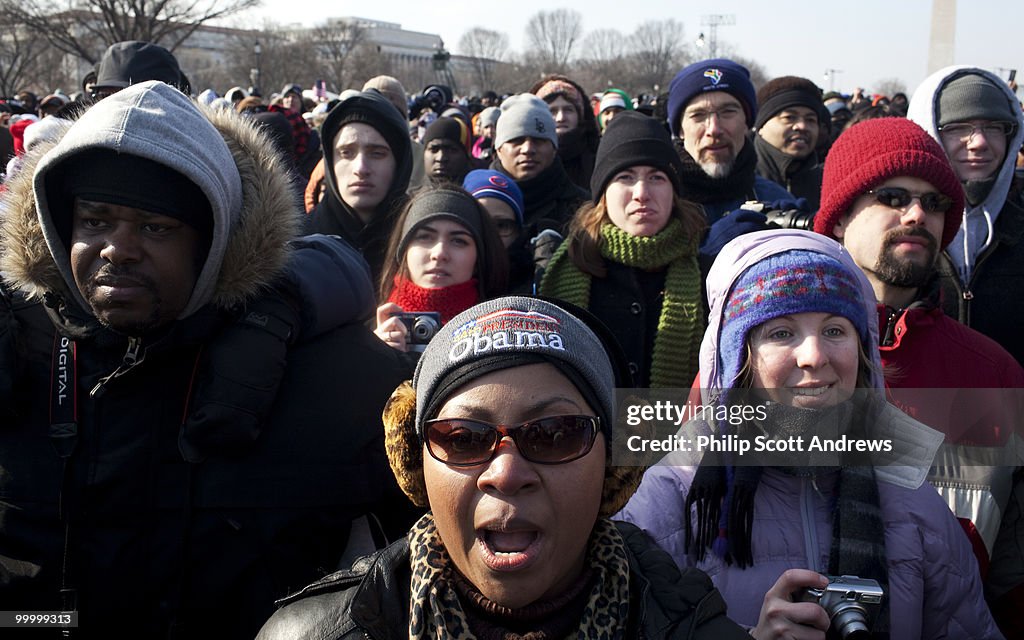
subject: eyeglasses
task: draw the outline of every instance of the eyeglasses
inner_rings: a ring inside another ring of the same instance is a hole
[[[910,205],[914,199],[918,200],[923,210],[927,213],[944,213],[951,207],[953,200],[949,197],[937,192],[930,192],[919,194],[915,194],[904,188],[898,187],[885,187],[868,191],[867,195],[873,195],[880,204],[895,209],[904,209]]]
[[[716,116],[721,122],[732,122],[744,114],[743,109],[737,105],[725,105],[718,109],[712,110],[696,109],[693,111],[684,113],[684,118],[696,124],[703,124],[708,122],[712,116]]]
[[[1015,124],[1007,121],[995,121],[977,125],[966,123],[955,123],[939,127],[938,130],[944,137],[961,142],[968,142],[972,139],[974,135],[980,132],[987,138],[1009,137],[1013,132],[1015,128]]]
[[[507,219],[494,219],[493,222],[499,236],[504,238],[513,236],[519,234],[519,225],[515,220]]]
[[[470,419],[446,418],[426,421],[424,426],[428,451],[433,458],[445,464],[458,467],[472,466],[490,462],[496,455],[498,445],[506,436],[512,438],[520,454],[528,461],[539,464],[551,465],[571,462],[586,455],[591,451],[600,427],[599,417],[578,415],[563,415],[542,418],[517,425],[494,425]]]

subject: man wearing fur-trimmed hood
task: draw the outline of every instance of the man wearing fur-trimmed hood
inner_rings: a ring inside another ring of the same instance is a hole
[[[914,93],[909,105],[907,117],[922,127],[943,146],[964,188],[967,201],[959,231],[939,261],[942,280],[944,312],[993,339],[1024,365],[1024,339],[1019,329],[1024,315],[1024,191],[1013,179],[1017,151],[1024,142],[1024,117],[1019,101],[1006,83],[993,73],[976,67],[952,66],[940,70],[928,77]]]
[[[6,279],[0,300],[0,602],[15,610],[77,610],[80,632],[105,636],[122,627],[141,637],[252,637],[278,598],[339,563],[353,520],[398,492],[384,458],[379,416],[388,392],[400,378],[400,368],[389,351],[358,322],[313,333],[269,359],[245,334],[279,331],[276,316],[254,312],[252,304],[291,269],[292,242],[301,223],[285,175],[266,136],[231,112],[206,111],[168,84],[152,81],[131,86],[99,102],[53,142],[34,151],[1,200],[0,268]],[[331,368],[361,368],[341,395]],[[237,372],[252,372],[249,386],[232,383]],[[247,414],[264,414],[265,420],[246,421]]]

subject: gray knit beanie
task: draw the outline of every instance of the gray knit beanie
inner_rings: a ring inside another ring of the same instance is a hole
[[[485,215],[474,197],[464,190],[453,187],[440,187],[419,192],[413,197],[403,224],[401,239],[397,254],[399,260],[403,260],[407,247],[412,240],[413,234],[417,229],[433,220],[440,219],[450,220],[464,226],[471,234],[477,247],[483,247],[483,227],[482,216]]]
[[[498,147],[510,140],[523,137],[529,137],[550,140],[557,150],[558,140],[555,128],[555,122],[547,104],[543,100],[532,94],[526,93],[513,96],[505,100],[501,107],[501,115],[497,123],[494,147]]]
[[[418,362],[413,381],[416,395],[416,431],[422,437],[423,422],[433,417],[448,398],[458,389],[476,378],[498,370],[535,363],[550,363],[570,379],[601,419],[602,430],[610,442],[615,378],[611,362],[600,340],[584,322],[549,301],[534,298],[511,296],[485,301],[463,312],[444,325],[430,342]]]
[[[498,107],[487,107],[481,111],[478,121],[480,128],[491,125],[496,125],[502,113],[501,109]]]
[[[993,84],[987,77],[974,73],[966,73],[951,80],[942,87],[939,97],[936,112],[937,125],[942,126],[955,122],[961,122],[973,120],[1015,121],[1017,116],[1007,99],[1005,92]]]

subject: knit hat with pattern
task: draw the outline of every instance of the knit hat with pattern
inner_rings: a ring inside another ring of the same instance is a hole
[[[746,350],[744,345],[750,330],[772,319],[786,315],[810,312],[832,313],[847,318],[856,328],[862,344],[870,344],[867,314],[859,281],[838,260],[824,254],[805,250],[794,250],[770,256],[752,265],[737,279],[724,306],[719,350],[724,380],[731,387],[744,363]]]
[[[841,134],[830,150],[824,166],[821,194],[821,206],[814,219],[814,231],[834,238],[833,229],[842,216],[847,214],[857,198],[891,178],[905,176],[914,177],[927,181],[939,192],[951,198],[953,202],[946,215],[941,244],[943,248],[951,242],[959,229],[965,204],[964,191],[941,146],[918,125],[908,119],[891,117],[868,120],[855,125]]]
[[[473,140],[469,127],[460,119],[449,117],[440,117],[427,127],[424,136],[422,143],[425,148],[430,142],[436,139],[445,139],[454,142],[468,154],[471,152]]]

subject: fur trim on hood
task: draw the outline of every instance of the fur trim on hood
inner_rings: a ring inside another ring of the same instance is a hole
[[[10,177],[0,203],[0,270],[8,282],[36,299],[49,291],[90,311],[72,278],[67,251],[53,226],[46,193],[46,174],[69,157],[87,149],[103,148],[151,159],[182,174],[195,182],[209,199],[214,218],[211,247],[188,304],[178,319],[185,318],[210,303],[220,308],[232,308],[250,298],[280,275],[289,255],[289,241],[298,235],[302,215],[293,197],[285,167],[267,136],[251,123],[231,111],[207,109],[165,84],[153,81],[134,85],[103,100],[55,136],[55,140],[41,144],[26,156],[23,170]]]

